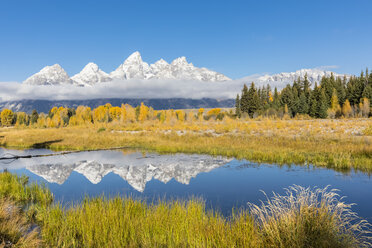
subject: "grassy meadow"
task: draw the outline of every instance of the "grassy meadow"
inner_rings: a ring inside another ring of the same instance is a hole
[[[117,147],[139,148],[164,153],[173,153],[177,152],[190,153],[199,153],[232,157],[259,162],[285,164],[308,164],[346,171],[352,169],[368,172],[372,172],[372,137],[371,132],[372,120],[367,118],[326,120],[317,119],[303,120],[259,119],[237,120],[226,118],[221,121],[212,120],[204,121],[164,122],[150,121],[122,124],[118,122],[91,124],[73,127],[48,128],[18,127],[0,129],[0,145],[9,148],[49,148],[55,150],[82,150],[103,149]]]
[[[285,195],[275,195],[259,206],[250,204],[248,208],[234,211],[231,216],[223,216],[217,212],[207,211],[202,199],[192,199],[185,201],[173,201],[150,204],[131,198],[122,198],[106,199],[105,197],[87,198],[81,203],[66,209],[60,203],[51,201],[52,195],[45,187],[27,183],[26,177],[21,177],[3,171],[0,175],[0,247],[284,247],[367,247],[371,245],[369,235],[370,225],[351,211],[351,205],[343,202],[341,197],[332,189],[313,189],[294,186],[287,189]]]

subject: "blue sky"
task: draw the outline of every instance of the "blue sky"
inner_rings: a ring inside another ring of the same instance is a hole
[[[71,76],[79,71],[89,62],[95,62],[106,72],[112,71],[134,51],[140,51],[145,62],[153,63],[162,57],[169,62],[178,56],[186,56],[189,62],[221,72],[234,79],[257,73],[275,73],[322,66],[338,66],[332,70],[337,72],[359,74],[361,70],[372,66],[372,19],[370,13],[372,6],[372,1],[368,0],[274,1],[247,1],[190,0],[186,1],[164,0],[97,1],[41,0],[1,0],[0,5],[0,81],[22,81],[45,66],[59,63]]]

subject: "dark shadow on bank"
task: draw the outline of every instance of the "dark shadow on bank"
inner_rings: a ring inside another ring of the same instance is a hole
[[[57,143],[63,141],[62,139],[58,139],[58,140],[47,141],[39,143],[36,143],[32,145],[32,148],[37,149],[49,149],[52,144]]]

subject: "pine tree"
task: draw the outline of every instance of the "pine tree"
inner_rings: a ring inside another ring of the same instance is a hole
[[[235,105],[235,113],[238,118],[242,117],[241,116],[241,108],[239,94],[237,94]]]
[[[253,117],[253,115],[259,108],[260,99],[259,98],[258,93],[253,82],[252,82],[250,87],[248,91],[247,100],[247,105],[248,109],[247,113],[248,113],[250,117]]]
[[[280,104],[280,100],[278,91],[276,87],[275,86],[274,93],[272,107],[277,110],[278,108],[279,110]]]
[[[311,100],[310,110],[309,111],[309,115],[314,118],[318,117],[317,116],[317,113],[318,103],[315,97],[314,96]]]
[[[246,85],[247,84],[244,84],[243,89],[241,94],[240,107],[242,113],[248,113],[249,106],[248,105],[248,89]]]
[[[311,88],[311,84],[309,80],[308,81],[308,77],[307,72],[304,77],[304,81],[302,83],[302,87],[303,91],[305,94],[306,98],[309,98],[310,93],[311,89],[310,86]]]
[[[327,100],[326,96],[325,91],[326,90],[322,89],[320,96],[319,102],[318,103],[317,114],[316,114],[318,118],[323,118],[323,119],[327,117],[327,111],[328,107]]]
[[[299,99],[299,104],[298,113],[303,114],[308,114],[309,110],[309,108],[308,101],[306,97],[305,92],[302,92]]]
[[[288,108],[291,109],[293,101],[293,97],[292,88],[289,84],[282,90],[280,97],[280,105],[283,106],[286,104],[287,104]]]
[[[31,114],[31,116],[30,120],[31,124],[37,123],[37,121],[39,117],[39,116],[38,112],[34,109]]]
[[[291,111],[292,116],[295,116],[298,112],[299,114],[300,106],[300,101],[298,93],[297,88],[293,88],[293,94],[292,92],[293,98],[291,106]]]

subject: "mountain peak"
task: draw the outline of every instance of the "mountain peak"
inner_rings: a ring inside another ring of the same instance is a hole
[[[38,85],[50,85],[67,84],[71,84],[73,83],[66,72],[65,71],[59,64],[55,64],[51,66],[47,66],[43,68],[37,73],[28,78],[24,81],[25,84]]]
[[[174,65],[189,65],[189,63],[187,61],[186,57],[182,56],[182,57],[177,58],[173,60],[171,64]]]
[[[75,75],[71,78],[73,81],[79,85],[92,85],[97,83],[110,81],[111,79],[108,74],[103,71],[99,69],[98,65],[92,62],[90,62],[85,66],[81,72]]]
[[[169,65],[168,62],[163,59],[161,59],[157,61],[153,64],[156,65]]]
[[[133,63],[133,62],[138,64],[143,62],[142,59],[141,54],[137,51],[133,53],[123,62],[126,63]]]
[[[89,70],[91,70],[97,72],[99,69],[98,65],[92,62],[89,62],[83,69],[82,71]]]

